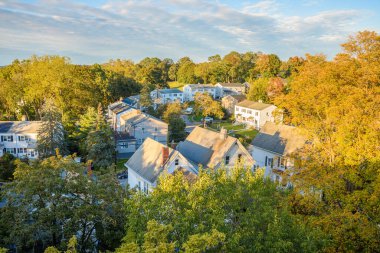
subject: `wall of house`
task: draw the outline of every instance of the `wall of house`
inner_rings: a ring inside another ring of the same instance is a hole
[[[171,159],[170,163],[166,165],[166,166],[168,173],[172,174],[177,168],[182,167],[188,169],[188,170],[194,172],[192,173],[198,174],[198,169],[193,166],[188,160],[181,155],[177,155],[177,156],[172,159]],[[178,165],[176,165],[176,162],[175,162],[178,158]]]
[[[145,139],[149,137],[161,143],[167,145],[168,126],[167,124],[159,123],[155,124],[154,121],[145,120],[131,127],[130,126],[128,133],[132,136],[134,136],[137,141],[138,145],[142,144]]]
[[[152,190],[156,185],[155,183],[153,184],[146,180],[138,174],[132,169],[128,167],[128,184],[131,189],[133,188],[137,188],[143,190],[144,190],[144,186],[148,188],[148,191],[152,191]]]
[[[262,127],[267,121],[274,122],[274,119],[273,112],[276,108],[277,107],[273,105],[271,106],[266,108],[260,112],[259,126]]]
[[[259,128],[260,116],[260,111],[243,107],[235,105],[235,119],[237,122],[244,123],[248,125],[252,126],[256,128]]]
[[[37,145],[37,133],[27,133],[23,134],[7,133],[0,133],[0,147],[1,151],[0,156],[4,155],[6,153],[10,153],[15,156],[20,158],[27,157],[31,159],[35,159],[38,158]],[[12,136],[12,141],[8,141],[8,137]]]
[[[136,141],[134,140],[119,140],[121,141],[117,141],[117,143],[116,148],[118,153],[130,153],[135,152],[137,148]]]
[[[124,126],[123,122],[125,122],[121,120],[121,116],[126,115],[124,114],[131,113],[134,109],[134,111],[138,111],[137,110],[133,108],[129,108],[131,109],[128,109],[124,111],[117,114],[113,114],[116,116],[114,116],[115,122],[114,124],[115,126],[114,130],[120,132],[124,131]]]
[[[196,93],[198,92],[201,93],[207,93],[215,99],[216,97],[216,89],[215,87],[197,88],[193,88],[187,85],[185,85],[183,91],[183,100],[186,101],[193,101]]]
[[[223,97],[221,101],[222,107],[224,107],[227,111],[230,114],[234,114],[235,110],[235,106],[237,102],[233,97],[230,97],[226,96],[228,97]]]

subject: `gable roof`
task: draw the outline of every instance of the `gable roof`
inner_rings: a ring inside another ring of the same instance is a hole
[[[134,109],[129,113],[127,113],[121,116],[121,119],[125,121],[126,123],[127,124],[132,125],[136,125],[142,122],[146,121],[166,127],[169,125],[163,121],[148,114],[144,113],[139,110],[135,109]]]
[[[294,152],[298,149],[303,147],[306,142],[306,138],[300,134],[297,128],[292,126],[282,125],[278,125],[272,122],[266,122],[252,142],[253,146],[275,153],[282,155],[288,155]]]
[[[134,106],[137,102],[138,104],[139,98],[140,100],[140,95],[134,95],[136,96],[132,96],[124,98],[123,101],[124,103],[130,106]]]
[[[222,100],[225,99],[229,98],[233,98],[239,102],[240,102],[246,99],[246,96],[244,95],[239,94],[235,95],[228,95],[222,98]]]
[[[40,121],[0,121],[0,133],[13,133],[17,134],[26,133],[38,133],[38,131],[44,122]]]
[[[271,104],[269,104],[258,102],[248,100],[244,100],[239,103],[235,105],[238,106],[247,108],[261,111],[271,106],[275,106]]]
[[[163,89],[157,90],[160,92],[158,93],[167,94],[180,93],[184,93],[178,89],[174,88],[172,89]]]
[[[113,105],[108,108],[115,114],[118,114],[127,110],[131,108],[130,106],[125,103],[121,101],[120,102],[116,104],[117,103],[111,104]]]
[[[185,85],[191,87],[192,89],[203,88],[214,88],[216,87],[211,84],[187,84],[189,85]]]
[[[188,159],[192,161],[197,164],[200,164],[206,167],[210,167],[218,165],[222,161],[223,161],[226,154],[234,144],[238,143],[238,140],[235,138],[227,135],[226,139],[222,137],[221,133],[199,127],[195,127],[194,129],[186,139],[185,141],[178,143],[177,150]]]
[[[169,153],[167,162],[175,158],[179,153],[179,152],[156,141],[148,137],[143,143],[126,163],[127,167],[131,169],[141,176],[145,179],[152,183],[154,183],[163,171],[165,166],[162,166],[162,153],[163,148],[168,148]]]
[[[240,83],[217,83],[224,87],[240,87],[245,88],[245,85]]]

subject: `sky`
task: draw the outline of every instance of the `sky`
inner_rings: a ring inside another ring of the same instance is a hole
[[[119,0],[0,0],[0,65],[8,65],[15,59],[24,59],[34,55],[60,55],[69,57],[73,63],[82,64],[104,63],[112,59],[130,59],[137,62],[146,57],[171,58],[175,60],[187,55],[196,62],[206,61],[209,56],[217,54],[224,55],[232,51],[274,53],[284,60],[292,56],[304,56],[306,52],[312,54],[325,53],[330,59],[341,50],[340,44],[359,31],[366,30],[380,32],[380,0],[259,0],[254,1],[244,0],[240,1],[226,0]]]

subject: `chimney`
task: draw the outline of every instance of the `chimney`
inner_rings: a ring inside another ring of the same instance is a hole
[[[28,120],[26,115],[22,115],[21,120],[22,121],[27,121]]]
[[[167,161],[169,157],[169,148],[165,146],[166,147],[162,147],[162,164],[160,165],[164,166]]]
[[[227,129],[226,129],[223,127],[222,127],[219,134],[220,139],[223,140],[227,139],[228,135],[227,133]]]

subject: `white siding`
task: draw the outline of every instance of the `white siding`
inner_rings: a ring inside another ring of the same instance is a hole
[[[0,137],[0,150],[1,148],[0,157],[6,153],[10,153],[15,156],[20,158],[27,157],[33,159],[38,158],[37,145],[37,133],[13,134],[15,133],[0,133],[0,136],[3,136],[3,138]],[[12,141],[5,140],[8,136],[12,137]]]

